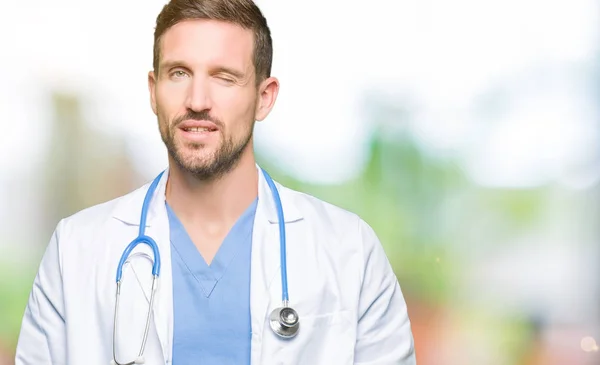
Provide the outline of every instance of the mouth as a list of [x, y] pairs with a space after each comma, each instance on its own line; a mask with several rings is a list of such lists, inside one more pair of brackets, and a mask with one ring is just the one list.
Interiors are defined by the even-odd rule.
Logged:
[[205, 127], [188, 127], [186, 128], [182, 128], [183, 131], [191, 133], [197, 133], [212, 132], [217, 131], [217, 128]]
[[215, 142], [218, 137], [218, 132], [219, 130], [215, 124], [208, 122], [203, 122], [197, 121], [195, 122], [190, 122], [184, 123], [178, 127], [181, 134], [182, 138], [186, 141], [197, 144], [201, 144], [206, 145]]

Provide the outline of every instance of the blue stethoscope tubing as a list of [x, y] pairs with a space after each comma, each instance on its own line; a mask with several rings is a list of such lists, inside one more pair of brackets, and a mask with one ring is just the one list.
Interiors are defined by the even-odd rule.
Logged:
[[273, 181], [266, 171], [262, 170], [264, 176], [266, 181], [269, 186], [272, 193], [276, 208], [279, 222], [280, 250], [281, 279], [282, 287], [282, 300], [285, 304], [289, 301], [288, 294], [287, 280], [286, 249], [286, 233], [284, 215], [282, 205], [278, 191]]
[[[147, 216], [154, 193], [165, 171], [162, 171], [152, 182], [146, 193], [142, 207], [138, 235], [125, 249], [119, 261], [116, 276], [117, 287], [114, 318], [113, 335], [113, 359], [110, 364], [121, 365], [131, 365], [144, 363], [143, 354], [148, 334], [152, 306], [156, 287], [155, 283], [160, 274], [161, 264], [159, 248], [155, 240], [145, 234]], [[138, 356], [134, 362], [121, 363], [116, 360], [116, 352], [115, 348], [118, 314], [118, 306], [124, 265], [132, 251], [138, 244], [146, 244], [152, 249], [154, 258], [152, 267], [153, 283], [144, 336]], [[282, 294], [282, 307], [276, 309], [271, 313], [270, 320], [271, 327], [276, 334], [284, 338], [290, 338], [295, 336], [299, 327], [299, 319], [297, 314], [292, 308], [288, 307], [289, 300], [287, 280], [286, 232], [283, 208], [277, 187], [271, 177], [265, 170], [261, 169], [265, 179], [271, 191], [278, 217], [279, 238], [280, 244], [280, 259]]]
[[[160, 267], [161, 263], [159, 249], [155, 241], [150, 237], [145, 235], [145, 230], [148, 211], [155, 190], [164, 172], [163, 170], [154, 180], [151, 184], [146, 194], [142, 208], [138, 235], [127, 247], [123, 253], [117, 268], [116, 282], [120, 282], [122, 278], [122, 270], [125, 263], [131, 252], [138, 244], [143, 243], [149, 245], [152, 249], [155, 258], [152, 269], [152, 274], [158, 277], [160, 274]], [[270, 176], [266, 171], [261, 169], [268, 185], [272, 193], [278, 217], [279, 225], [281, 274], [282, 286], [282, 301], [288, 302], [289, 298], [287, 282], [286, 243], [286, 233], [284, 215], [283, 209], [278, 190], [274, 182]]]
[[152, 275], [158, 277], [160, 273], [160, 255], [158, 246], [154, 240], [150, 237], [145, 235], [145, 231], [148, 211], [155, 190], [164, 172], [164, 171], [157, 176], [151, 184], [145, 196], [142, 208], [138, 235], [127, 247], [124, 251], [119, 262], [116, 279], [117, 283], [121, 281], [122, 275], [122, 271], [124, 264], [131, 252], [138, 244], [143, 243], [149, 245], [153, 251], [154, 260], [152, 270]]

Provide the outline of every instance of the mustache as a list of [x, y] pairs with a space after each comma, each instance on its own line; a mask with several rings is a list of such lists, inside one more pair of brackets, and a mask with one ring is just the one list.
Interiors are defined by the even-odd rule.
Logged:
[[218, 119], [211, 116], [207, 110], [197, 112], [190, 110], [185, 114], [176, 118], [172, 124], [175, 127], [181, 123], [187, 120], [208, 121], [213, 123], [220, 129], [224, 128], [222, 122]]

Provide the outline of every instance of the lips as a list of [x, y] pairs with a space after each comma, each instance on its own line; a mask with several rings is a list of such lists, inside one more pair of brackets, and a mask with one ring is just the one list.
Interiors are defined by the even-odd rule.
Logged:
[[212, 132], [218, 130], [216, 129], [207, 128], [201, 127], [192, 127], [188, 128], [182, 128], [184, 131], [189, 132], [197, 132], [195, 133], [204, 132]]
[[189, 120], [183, 122], [178, 125], [178, 128], [186, 132], [198, 133], [205, 132], [213, 132], [219, 130], [216, 124], [212, 122], [208, 121], [200, 120], [202, 121], [196, 120]]
[[212, 122], [204, 120], [187, 120], [178, 124], [177, 127], [178, 133], [184, 141], [190, 142], [194, 144], [208, 145], [216, 142], [219, 135], [219, 130], [216, 124]]

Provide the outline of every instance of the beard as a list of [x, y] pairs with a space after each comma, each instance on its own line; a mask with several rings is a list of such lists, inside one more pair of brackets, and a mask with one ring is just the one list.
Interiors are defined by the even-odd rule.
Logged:
[[[224, 124], [219, 120], [210, 116], [207, 111], [197, 112], [189, 111], [188, 113], [175, 119], [170, 123], [163, 122], [159, 116], [159, 127], [162, 139], [172, 160], [177, 164], [180, 169], [191, 174], [200, 180], [216, 180], [229, 172], [236, 166], [250, 142], [253, 135], [253, 123], [250, 124], [250, 128], [236, 141], [227, 131]], [[221, 136], [219, 144], [214, 152], [208, 153], [205, 145], [196, 143], [177, 141], [175, 135], [179, 124], [186, 120], [200, 120], [209, 121], [215, 123]]]

